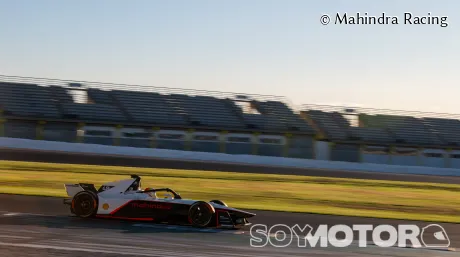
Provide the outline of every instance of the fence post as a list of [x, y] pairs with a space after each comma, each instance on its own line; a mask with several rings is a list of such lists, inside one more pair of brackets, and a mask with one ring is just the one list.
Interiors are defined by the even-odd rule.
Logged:
[[450, 168], [451, 166], [451, 153], [452, 149], [450, 148], [448, 148], [444, 154], [444, 161], [445, 165], [444, 163], [445, 168]]
[[390, 165], [393, 164], [393, 158], [394, 148], [396, 148], [392, 145], [390, 145], [389, 148], [389, 157], [388, 161]]
[[366, 146], [365, 144], [360, 144], [359, 149], [359, 163], [362, 163], [363, 162], [363, 158], [364, 150]]
[[152, 135], [150, 139], [150, 147], [152, 148], [156, 148], [157, 146], [157, 138], [156, 140], [157, 132], [161, 129], [158, 127], [152, 127]]
[[118, 146], [120, 145], [120, 142], [121, 132], [120, 132], [123, 127], [124, 126], [119, 124], [114, 128], [116, 128], [114, 137], [113, 138], [113, 145]]
[[46, 123], [46, 121], [39, 121], [37, 122], [36, 131], [36, 140], [43, 140], [43, 136], [44, 126]]
[[317, 141], [316, 136], [314, 137], [312, 137], [312, 141], [311, 146], [312, 147], [311, 152], [312, 153], [311, 158], [314, 160], [316, 160], [317, 156], [316, 145], [317, 147]]
[[228, 133], [228, 131], [221, 131], [219, 139], [220, 149], [220, 153], [226, 153], [226, 136]]
[[85, 125], [85, 123], [78, 123], [77, 126], [76, 143], [82, 143], [84, 142], [83, 138], [84, 140], [84, 131], [82, 130]]
[[329, 154], [328, 159], [329, 161], [333, 161], [333, 151], [335, 147], [335, 143], [333, 142], [329, 142]]
[[186, 136], [185, 149], [187, 151], [193, 150], [192, 149], [192, 133], [196, 130], [194, 129], [188, 129]]
[[320, 141], [322, 137], [320, 133], [317, 133], [313, 136], [312, 141], [312, 159], [317, 159], [317, 147], [318, 141]]
[[5, 127], [6, 119], [2, 119], [4, 118], [0, 116], [0, 137], [4, 137], [6, 136], [5, 133], [6, 135], [5, 131]]
[[259, 132], [255, 132], [253, 133], [252, 146], [252, 155], [258, 155], [258, 150], [259, 142], [258, 137], [260, 134]]
[[5, 128], [6, 118], [5, 120], [3, 116], [4, 112], [3, 109], [0, 109], [0, 137], [5, 137]]
[[5, 135], [5, 130], [4, 126], [6, 125], [4, 125], [6, 121], [3, 117], [3, 111], [4, 113], [3, 109], [0, 109], [0, 137], [4, 137]]
[[418, 147], [417, 150], [417, 165], [422, 166], [423, 164], [423, 158], [425, 157], [424, 154], [424, 150], [423, 152], [424, 148], [422, 147]]
[[290, 145], [292, 137], [292, 134], [290, 133], [286, 133], [285, 136], [285, 144], [283, 150], [283, 157], [289, 157], [289, 153]]

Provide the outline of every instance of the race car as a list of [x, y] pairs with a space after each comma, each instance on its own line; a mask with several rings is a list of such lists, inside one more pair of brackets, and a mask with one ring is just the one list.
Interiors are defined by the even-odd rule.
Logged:
[[[203, 201], [182, 199], [180, 195], [170, 188], [165, 188], [155, 189], [151, 188], [141, 189], [141, 177], [132, 174], [130, 179], [122, 180], [103, 184], [97, 191], [94, 184], [81, 183], [75, 184], [65, 184], [65, 188], [69, 198], [64, 199], [64, 204], [70, 205], [70, 211], [77, 216], [83, 218], [93, 218], [91, 217], [121, 219], [141, 221], [149, 221], [161, 223], [188, 225], [199, 227], [240, 228], [250, 224], [247, 219], [254, 216], [256, 214], [245, 211], [229, 207], [221, 200]], [[167, 193], [163, 198], [157, 197], [158, 192]]]

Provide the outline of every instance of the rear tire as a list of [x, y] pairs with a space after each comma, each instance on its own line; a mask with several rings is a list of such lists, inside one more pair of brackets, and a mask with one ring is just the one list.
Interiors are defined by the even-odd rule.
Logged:
[[74, 196], [72, 200], [71, 211], [72, 212], [77, 216], [83, 218], [87, 218], [95, 216], [97, 212], [98, 206], [98, 200], [97, 196], [93, 193], [88, 191], [81, 191]]
[[213, 203], [227, 207], [229, 206], [224, 202], [220, 200], [212, 200], [209, 202]]
[[214, 218], [215, 211], [214, 207], [210, 204], [206, 202], [202, 201], [198, 201], [193, 204], [190, 207], [188, 215], [189, 220], [193, 226], [198, 227], [206, 227], [211, 223], [213, 216]]

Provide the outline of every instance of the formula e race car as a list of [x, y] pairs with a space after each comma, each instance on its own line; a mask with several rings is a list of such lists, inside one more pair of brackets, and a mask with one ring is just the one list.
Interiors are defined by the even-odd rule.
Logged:
[[[255, 214], [229, 207], [223, 202], [219, 200], [205, 201], [190, 200], [182, 199], [180, 195], [173, 190], [168, 188], [155, 189], [151, 188], [141, 189], [141, 178], [136, 175], [132, 175], [130, 179], [117, 181], [104, 184], [97, 190], [93, 184], [80, 183], [76, 184], [64, 184], [69, 198], [64, 199], [64, 204], [70, 205], [70, 211], [78, 217], [87, 218], [93, 217], [121, 219], [143, 221], [151, 221], [161, 223], [189, 225], [201, 227], [239, 228], [250, 224], [247, 219], [256, 215]], [[162, 199], [156, 195], [160, 193], [167, 193]]]

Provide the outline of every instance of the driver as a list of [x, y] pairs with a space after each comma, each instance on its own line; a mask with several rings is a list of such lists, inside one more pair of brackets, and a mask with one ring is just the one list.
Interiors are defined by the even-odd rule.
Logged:
[[[147, 193], [150, 197], [155, 198], [157, 198], [156, 192], [151, 192]], [[152, 188], [148, 187], [143, 190], [146, 191], [154, 189], [155, 188]]]
[[131, 192], [134, 191], [138, 191], [139, 189], [139, 181], [135, 181], [135, 183], [134, 181], [130, 187], [129, 187], [127, 191]]

